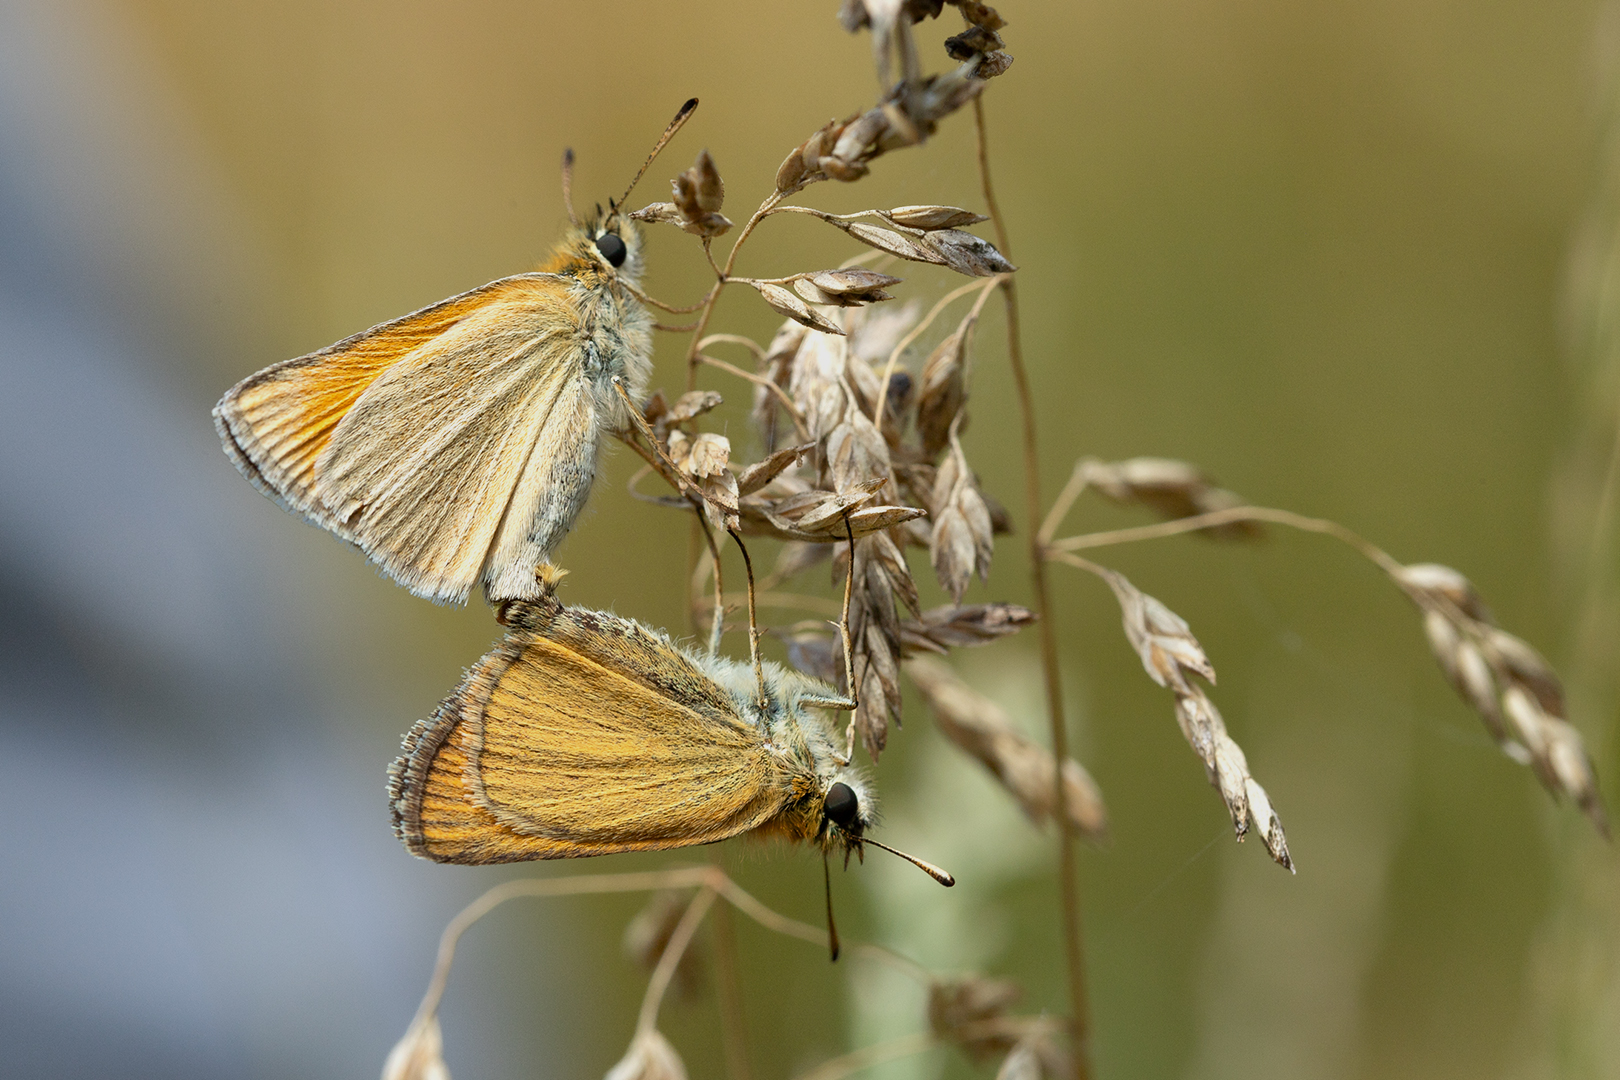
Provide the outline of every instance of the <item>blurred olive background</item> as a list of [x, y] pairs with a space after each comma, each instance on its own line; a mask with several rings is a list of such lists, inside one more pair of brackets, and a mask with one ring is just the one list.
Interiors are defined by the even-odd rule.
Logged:
[[[510, 877], [692, 862], [707, 852], [482, 871], [413, 861], [389, 832], [382, 777], [400, 739], [497, 635], [486, 608], [436, 609], [380, 578], [361, 557], [256, 495], [220, 453], [207, 412], [226, 386], [257, 369], [533, 263], [564, 225], [556, 165], [572, 145], [582, 204], [616, 196], [677, 104], [695, 94], [703, 106], [632, 201], [653, 201], [701, 145], [717, 158], [737, 221], [766, 193], [779, 159], [823, 121], [867, 107], [876, 92], [868, 40], [839, 30], [833, 4], [202, 3], [20, 2], [0, 9], [0, 846], [0, 1072], [21, 1077], [373, 1075], [415, 1009], [443, 920], [488, 885]], [[1620, 38], [1596, 3], [1432, 0], [1009, 3], [1011, 70], [986, 95], [997, 178], [1013, 236], [1049, 498], [1079, 455], [1187, 458], [1254, 501], [1339, 519], [1408, 561], [1445, 561], [1472, 576], [1498, 615], [1573, 676], [1577, 714], [1614, 800], [1613, 548], [1591, 542], [1616, 389], [1600, 335], [1605, 218], [1605, 60]], [[1109, 1077], [1620, 1076], [1620, 901], [1613, 850], [1494, 748], [1429, 659], [1414, 612], [1373, 569], [1326, 539], [1276, 533], [1252, 548], [1174, 539], [1103, 555], [1190, 621], [1221, 674], [1216, 700], [1283, 818], [1301, 872], [1292, 878], [1231, 836], [1223, 808], [1121, 634], [1115, 600], [1094, 580], [1057, 568], [1055, 590], [1073, 740], [1109, 799], [1113, 839], [1081, 859], [1089, 969], [1100, 1074]], [[1028, 1010], [1064, 1011], [1052, 847], [913, 710], [874, 774], [887, 802], [883, 836], [957, 872], [951, 892], [881, 854], [833, 881], [843, 932], [888, 943], [941, 970], [979, 969], [1021, 980]], [[600, 1076], [628, 1042], [644, 978], [617, 943], [639, 897], [509, 904], [468, 935], [443, 1010], [448, 1064], [459, 1077]], [[828, 1056], [922, 1026], [919, 990], [737, 921], [755, 1076], [784, 1078]], [[571, 571], [564, 598], [684, 631], [685, 520], [624, 494], [634, 459], [619, 452], [560, 558]], [[836, 211], [928, 201], [982, 207], [965, 114], [924, 147], [885, 157], [862, 184], [814, 186], [800, 200]], [[996, 304], [982, 326], [967, 451], [987, 487], [1022, 516], [1016, 420]], [[819, 922], [822, 872], [810, 853], [729, 844], [718, 857], [779, 911]], [[1043, 727], [1033, 634], [957, 657], [963, 670], [1037, 734]], [[856, 252], [849, 240], [807, 218], [771, 220], [739, 269], [768, 276], [833, 264]], [[666, 1005], [663, 1023], [696, 1077], [722, 1070], [712, 992]], [[696, 242], [667, 227], [651, 234], [649, 291], [688, 303], [707, 285]], [[1007, 538], [975, 599], [1028, 600], [1021, 538]], [[727, 295], [714, 328], [768, 337], [777, 321], [753, 296]], [[937, 1050], [882, 1071], [895, 1078], [989, 1075]], [[901, 296], [930, 302], [957, 282], [909, 265]], [[680, 338], [660, 336], [657, 385], [681, 388]], [[1122, 526], [1141, 517], [1083, 502], [1074, 527]], [[941, 68], [950, 14], [919, 29], [928, 64]], [[716, 420], [748, 452], [740, 407]], [[747, 388], [706, 374], [737, 405]]]

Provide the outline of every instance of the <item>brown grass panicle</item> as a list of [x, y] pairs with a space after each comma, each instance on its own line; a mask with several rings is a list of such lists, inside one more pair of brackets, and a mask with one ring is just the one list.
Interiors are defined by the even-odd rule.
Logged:
[[[1158, 599], [1079, 551], [1187, 534], [1249, 541], [1268, 523], [1336, 537], [1376, 563], [1417, 605], [1441, 668], [1510, 756], [1531, 766], [1548, 790], [1571, 797], [1605, 834], [1608, 827], [1588, 756], [1566, 713], [1560, 680], [1532, 647], [1498, 627], [1461, 574], [1430, 564], [1405, 566], [1338, 523], [1249, 504], [1189, 463], [1148, 456], [1110, 463], [1083, 456], [1050, 506], [1041, 499], [1033, 392], [1021, 349], [1015, 267], [993, 189], [983, 93], [1010, 66], [1000, 13], [978, 0], [845, 0], [838, 17], [849, 31], [869, 34], [879, 91], [872, 106], [820, 127], [792, 145], [773, 176], [748, 181], [766, 196], [739, 226], [723, 213], [727, 186], [707, 149], [671, 181], [671, 196], [630, 216], [693, 234], [716, 282], [695, 305], [663, 309], [696, 314], [685, 348], [686, 386], [672, 400], [657, 392], [631, 412], [635, 427], [621, 436], [646, 462], [629, 486], [634, 495], [691, 513], [688, 584], [694, 621], [717, 649], [729, 615], [747, 601], [750, 653], [764, 634], [782, 643], [793, 665], [857, 699], [844, 735], [846, 756], [859, 744], [876, 763], [901, 712], [906, 671], [946, 740], [985, 769], [1034, 823], [1055, 822], [1068, 1015], [1015, 1015], [1016, 986], [1004, 978], [935, 974], [877, 945], [846, 941], [844, 952], [888, 965], [925, 989], [928, 1005], [912, 1035], [852, 1050], [806, 1072], [800, 1080], [836, 1080], [874, 1063], [946, 1045], [974, 1060], [998, 1060], [998, 1080], [1091, 1076], [1090, 1030], [1073, 841], [1104, 836], [1108, 817], [1098, 785], [1068, 751], [1047, 565], [1066, 564], [1101, 578], [1118, 600], [1126, 640], [1153, 681], [1173, 694], [1176, 721], [1222, 799], [1239, 841], [1253, 828], [1276, 863], [1295, 869], [1280, 819], [1209, 694], [1217, 673], [1185, 621]], [[459, 936], [496, 906], [513, 898], [656, 890], [657, 898], [627, 929], [626, 948], [652, 972], [635, 1029], [609, 1080], [685, 1080], [680, 1054], [656, 1026], [659, 1007], [672, 981], [690, 981], [697, 930], [717, 901], [771, 931], [825, 948], [836, 935], [770, 911], [711, 864], [656, 872], [512, 880], [477, 899], [446, 927], [431, 985], [407, 1033], [388, 1058], [384, 1080], [445, 1080], [437, 1011]], [[979, 326], [992, 296], [1004, 309], [1006, 366], [987, 377], [1010, 381], [1018, 402], [1024, 477], [1023, 540], [1029, 546], [1030, 604], [964, 603], [972, 579], [991, 580], [996, 537], [1012, 531], [1011, 517], [977, 479], [967, 441]], [[919, 146], [962, 110], [972, 114], [984, 203], [979, 210], [926, 201], [836, 214], [795, 198], [824, 182], [857, 183], [891, 153]], [[1029, 627], [1039, 637], [1049, 741], [1045, 746], [946, 662], [952, 650], [990, 644]], [[752, 278], [734, 274], [739, 251], [768, 219], [789, 212], [821, 221], [854, 241], [845, 261]], [[735, 970], [724, 920], [714, 930], [713, 964], [730, 1080], [749, 1080]], [[740, 284], [786, 320], [767, 342], [711, 326], [720, 294]], [[1058, 538], [1059, 528], [1087, 491], [1158, 516], [1156, 524]], [[720, 534], [781, 544], [770, 573], [749, 580], [746, 594], [723, 585]], [[725, 392], [697, 385], [703, 372], [746, 385], [750, 439], [703, 428]], [[905, 263], [941, 266], [967, 279], [928, 305], [906, 300]], [[949, 65], [929, 75], [917, 27], [949, 9], [961, 24], [931, 55]], [[830, 629], [841, 603], [795, 582], [829, 564], [846, 600], [845, 637]], [[912, 566], [923, 554], [949, 604], [924, 610]], [[651, 495], [643, 487], [656, 475], [671, 493]], [[988, 221], [994, 241], [968, 230]], [[758, 622], [758, 610], [789, 615]]]

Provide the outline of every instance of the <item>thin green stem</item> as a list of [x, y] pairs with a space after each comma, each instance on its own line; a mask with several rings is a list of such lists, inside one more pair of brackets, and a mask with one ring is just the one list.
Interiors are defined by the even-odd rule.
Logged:
[[[725, 265], [719, 271], [718, 281], [705, 298], [698, 320], [695, 325], [686, 357], [686, 388], [688, 392], [696, 389], [700, 347], [720, 295], [735, 264], [740, 248], [757, 226], [785, 196], [780, 192], [774, 192], [768, 196], [745, 224], [729, 251]], [[703, 541], [696, 522], [689, 527], [687, 567], [689, 571], [695, 567], [700, 556]], [[705, 255], [713, 266], [712, 256], [706, 243]], [[689, 602], [689, 610], [695, 610]], [[694, 620], [693, 629], [698, 629]]]
[[[742, 994], [738, 972], [735, 933], [731, 907], [727, 904], [716, 909], [711, 920], [717, 994], [721, 1023], [722, 1044], [729, 1080], [750, 1080], [751, 1073], [748, 1052]], [[720, 847], [711, 850], [711, 860], [718, 866], [721, 856]]]
[[[1020, 410], [1031, 583], [1044, 678], [1051, 745], [1054, 758], [1055, 817], [1059, 825], [1058, 834], [1061, 914], [1065, 964], [1071, 1007], [1070, 1029], [1075, 1080], [1091, 1078], [1090, 1030], [1074, 826], [1067, 808], [1067, 791], [1062, 766], [1069, 756], [1055, 626], [1046, 573], [1045, 552], [1039, 536], [1042, 523], [1038, 446], [1033, 398], [1022, 354], [1016, 286], [1012, 276], [1002, 276], [999, 285], [1006, 313], [1008, 359], [1015, 383]], [[985, 115], [981, 97], [973, 99], [979, 171], [986, 204], [1002, 255], [1012, 257], [1005, 221], [996, 201], [991, 176]]]

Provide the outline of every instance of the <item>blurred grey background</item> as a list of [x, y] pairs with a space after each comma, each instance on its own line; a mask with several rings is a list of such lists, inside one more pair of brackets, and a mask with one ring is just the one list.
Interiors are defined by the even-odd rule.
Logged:
[[[556, 162], [573, 145], [582, 203], [616, 195], [675, 106], [695, 93], [704, 105], [637, 196], [650, 201], [701, 145], [714, 153], [741, 221], [793, 144], [875, 95], [868, 44], [839, 30], [832, 4], [207, 4], [200, 2], [0, 3], [0, 818], [0, 1074], [34, 1078], [373, 1075], [416, 1007], [442, 921], [489, 884], [508, 877], [690, 862], [704, 852], [490, 871], [413, 861], [389, 832], [382, 777], [399, 739], [497, 635], [485, 608], [434, 609], [377, 576], [361, 557], [256, 495], [219, 452], [207, 410], [237, 378], [536, 261], [563, 224]], [[1613, 476], [1603, 466], [1614, 432], [1612, 70], [1617, 24], [1594, 2], [1105, 0], [1003, 5], [1014, 66], [986, 96], [1038, 393], [1048, 498], [1078, 455], [1186, 457], [1255, 501], [1339, 519], [1409, 561], [1441, 560], [1471, 575], [1501, 619], [1565, 669], [1612, 805], [1615, 793]], [[1216, 698], [1285, 821], [1301, 873], [1291, 879], [1230, 835], [1224, 811], [1121, 635], [1114, 600], [1093, 580], [1055, 572], [1073, 738], [1110, 802], [1113, 839], [1081, 860], [1100, 1073], [1113, 1077], [1620, 1076], [1620, 896], [1613, 852], [1494, 748], [1433, 667], [1411, 609], [1364, 563], [1323, 539], [1277, 533], [1253, 549], [1172, 540], [1106, 557], [1191, 622], [1222, 676]], [[1028, 1009], [1064, 1009], [1051, 849], [916, 711], [877, 770], [889, 839], [953, 869], [964, 884], [948, 893], [897, 862], [870, 862], [835, 880], [844, 932], [886, 942], [942, 969], [979, 968], [1022, 980]], [[513, 904], [468, 936], [443, 1012], [448, 1062], [458, 1077], [600, 1076], [628, 1041], [643, 978], [618, 952], [636, 898]], [[918, 992], [745, 925], [737, 929], [756, 1074], [785, 1077], [829, 1055], [922, 1026]], [[631, 463], [620, 453], [567, 547], [567, 599], [683, 630], [684, 522], [623, 495]], [[979, 207], [969, 119], [958, 116], [926, 147], [885, 158], [863, 184], [811, 188], [804, 200], [834, 211], [926, 201]], [[982, 327], [968, 452], [988, 488], [1019, 507], [1016, 424], [995, 314]], [[821, 870], [807, 853], [726, 845], [719, 857], [778, 910], [818, 922]], [[1028, 635], [959, 658], [963, 670], [1038, 733], [1035, 645]], [[808, 220], [773, 220], [741, 270], [782, 273], [841, 261], [850, 245]], [[697, 1077], [720, 1071], [712, 997], [668, 1004], [664, 1025]], [[651, 236], [651, 291], [685, 301], [706, 284], [694, 244], [669, 229]], [[776, 319], [751, 297], [727, 297], [716, 327], [767, 337]], [[1027, 599], [1020, 540], [972, 599]], [[938, 1050], [886, 1069], [895, 1078], [975, 1074]], [[955, 282], [909, 267], [903, 294], [931, 301]], [[675, 339], [662, 339], [658, 383], [681, 384]], [[1076, 528], [1140, 520], [1087, 503]], [[920, 30], [930, 64], [943, 65], [941, 22]], [[745, 402], [744, 388], [717, 375], [705, 383]], [[721, 414], [742, 449], [741, 410]]]

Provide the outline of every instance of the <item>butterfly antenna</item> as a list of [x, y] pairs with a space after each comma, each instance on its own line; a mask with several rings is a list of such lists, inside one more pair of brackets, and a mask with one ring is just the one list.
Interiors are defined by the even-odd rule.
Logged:
[[567, 148], [563, 157], [562, 170], [562, 193], [569, 220], [573, 227], [578, 228], [580, 224], [572, 202], [572, 182], [574, 162], [574, 153], [571, 148]]
[[758, 649], [759, 634], [756, 618], [755, 584], [749, 552], [740, 535], [736, 530], [728, 528], [728, 532], [735, 541], [742, 553], [747, 577], [747, 594], [749, 629], [750, 659], [755, 671], [761, 709], [764, 709], [767, 701], [765, 681]]
[[672, 119], [621, 197], [616, 202], [615, 206], [622, 206], [636, 185], [658, 155], [694, 112], [698, 104], [698, 99], [694, 97], [685, 102]]
[[937, 881], [943, 886], [950, 887], [955, 884], [955, 877], [941, 868], [926, 861], [867, 837], [860, 837], [859, 844], [870, 844], [882, 850], [886, 851], [903, 859], [922, 870]]
[[834, 920], [830, 881], [830, 869], [828, 853], [824, 849], [824, 878], [827, 920], [829, 937], [830, 959], [832, 963], [837, 961], [840, 951], [840, 944]]

